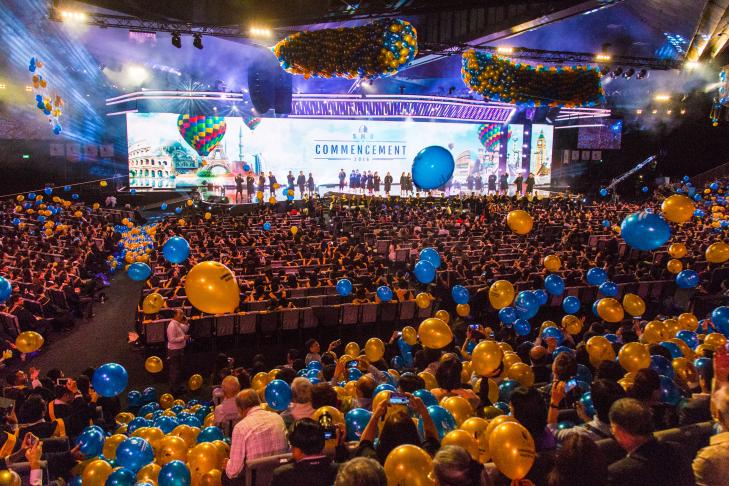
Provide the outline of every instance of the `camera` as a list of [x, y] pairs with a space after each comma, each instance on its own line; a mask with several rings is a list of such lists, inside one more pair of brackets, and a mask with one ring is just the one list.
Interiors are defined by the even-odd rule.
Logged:
[[70, 380], [69, 378], [59, 378], [56, 380], [56, 384], [60, 386], [67, 386]]
[[334, 439], [336, 436], [336, 427], [334, 424], [332, 417], [328, 412], [324, 412], [319, 418], [319, 423], [323, 433], [324, 439], [327, 440]]

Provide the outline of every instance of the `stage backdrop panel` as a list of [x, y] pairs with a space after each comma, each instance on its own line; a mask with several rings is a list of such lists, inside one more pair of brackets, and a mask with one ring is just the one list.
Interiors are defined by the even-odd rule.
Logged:
[[[139, 188], [172, 188], [210, 184], [231, 186], [236, 174], [249, 170], [275, 174], [279, 183], [285, 183], [288, 170], [297, 175], [302, 170], [307, 177], [311, 172], [318, 186], [336, 186], [340, 169], [344, 169], [347, 175], [353, 170], [378, 172], [382, 179], [389, 171], [398, 184], [401, 172], [409, 172], [415, 155], [426, 146], [438, 145], [448, 148], [453, 154], [457, 167], [453, 182], [464, 184], [467, 177], [480, 172], [484, 180], [499, 167], [499, 144], [486, 150], [479, 139], [479, 124], [380, 121], [265, 118], [254, 121], [240, 117], [209, 117], [208, 123], [196, 125], [197, 133], [178, 129], [178, 113], [129, 113], [127, 119], [129, 166], [131, 186]], [[517, 160], [521, 158], [523, 126], [511, 125], [503, 142], [509, 147], [508, 156]], [[552, 146], [551, 126], [542, 145], [532, 147], [532, 152], [547, 153], [549, 158], [546, 168], [541, 167], [541, 175], [548, 177]], [[204, 141], [214, 141], [222, 136], [213, 148]]]

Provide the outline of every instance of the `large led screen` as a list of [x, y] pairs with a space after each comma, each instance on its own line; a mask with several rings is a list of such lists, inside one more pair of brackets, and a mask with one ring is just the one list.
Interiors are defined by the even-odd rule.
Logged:
[[[439, 123], [404, 121], [327, 120], [286, 118], [198, 117], [166, 113], [129, 113], [127, 117], [130, 186], [135, 188], [152, 189], [213, 185], [233, 187], [235, 175], [246, 171], [274, 173], [279, 183], [285, 183], [289, 170], [297, 177], [301, 170], [307, 178], [311, 172], [317, 186], [325, 190], [338, 185], [338, 174], [342, 168], [348, 176], [352, 170], [377, 172], [382, 180], [389, 171], [397, 184], [402, 173], [410, 172], [413, 158], [422, 149], [431, 145], [439, 145], [450, 149], [457, 164], [452, 183], [465, 189], [467, 179], [480, 174], [485, 184], [490, 174], [498, 172], [501, 159], [511, 181], [519, 171], [526, 172], [526, 164], [522, 157], [529, 149], [523, 148], [524, 126], [512, 124], [503, 129], [498, 141], [483, 139], [483, 125], [464, 123]], [[539, 143], [533, 137], [531, 152], [540, 154], [540, 183], [548, 182], [552, 145], [552, 128], [546, 125], [545, 138]]]

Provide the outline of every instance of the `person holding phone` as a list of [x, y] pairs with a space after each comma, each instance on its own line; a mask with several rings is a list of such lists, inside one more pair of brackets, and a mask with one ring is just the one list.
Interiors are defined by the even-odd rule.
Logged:
[[190, 338], [188, 333], [190, 325], [182, 309], [176, 309], [173, 318], [168, 324], [166, 332], [167, 334], [167, 357], [169, 373], [170, 391], [175, 394], [184, 392], [181, 383], [184, 366], [184, 350]]

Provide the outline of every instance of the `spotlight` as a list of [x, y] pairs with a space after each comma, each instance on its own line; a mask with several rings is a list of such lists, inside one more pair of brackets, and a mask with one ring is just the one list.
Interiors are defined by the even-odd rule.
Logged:
[[140, 66], [133, 65], [128, 67], [128, 77], [131, 82], [135, 84], [140, 84], [144, 82], [148, 77], [148, 72], [144, 67]]
[[648, 78], [649, 73], [648, 72], [646, 69], [642, 69], [637, 73], [636, 78], [636, 79], [640, 80]]
[[61, 15], [62, 20], [67, 21], [82, 22], [87, 19], [87, 15], [83, 12], [78, 12], [62, 10]]
[[193, 34], [193, 46], [198, 49], [203, 49], [202, 39], [202, 35], [200, 33], [197, 33]]
[[661, 93], [657, 94], [656, 94], [654, 98], [656, 102], [667, 102], [671, 100], [671, 99], [670, 95]]
[[630, 79], [635, 73], [635, 69], [631, 68], [630, 68], [624, 72], [623, 75], [626, 79]]
[[268, 28], [262, 27], [251, 27], [249, 32], [251, 36], [258, 37], [271, 37], [272, 35], [272, 30]]
[[514, 52], [514, 48], [512, 47], [503, 46], [501, 47], [497, 47], [496, 51], [497, 51], [498, 54], [509, 55], [513, 54]]
[[611, 60], [611, 56], [609, 54], [605, 54], [601, 53], [600, 54], [596, 54], [595, 59], [596, 61], [601, 62], [608, 62]]
[[637, 109], [636, 112], [637, 115], [641, 115], [643, 112], [643, 110], [641, 109]]
[[698, 68], [699, 66], [700, 68], [700, 63], [695, 61], [688, 61], [684, 63], [684, 67], [685, 69], [690, 71]]
[[173, 46], [179, 49], [182, 45], [181, 42], [181, 36], [179, 32], [173, 32], [171, 42]]
[[618, 67], [618, 68], [611, 72], [611, 77], [614, 78], [620, 77], [623, 73], [623, 71], [624, 71], [622, 67]]

